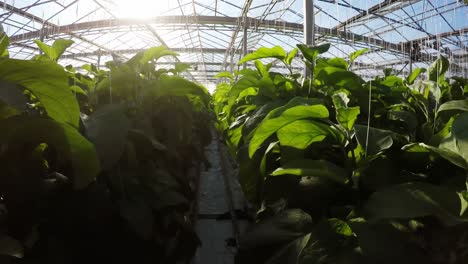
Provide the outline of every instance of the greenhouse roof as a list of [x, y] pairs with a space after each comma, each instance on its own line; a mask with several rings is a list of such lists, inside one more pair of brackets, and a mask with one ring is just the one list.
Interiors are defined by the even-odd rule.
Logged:
[[[165, 45], [179, 53], [178, 61], [189, 63], [193, 67], [189, 74], [199, 82], [207, 84], [215, 82], [214, 75], [220, 71], [237, 69], [236, 63], [243, 52], [244, 35], [246, 35], [247, 51], [251, 51], [263, 46], [269, 47], [279, 45], [288, 51], [303, 41], [303, 0], [10, 0], [0, 2], [1, 20], [4, 30], [10, 38], [10, 53], [13, 58], [29, 59], [40, 52], [33, 40], [40, 39], [47, 43], [59, 38], [73, 39], [74, 43], [61, 58], [60, 63], [78, 65], [90, 63], [104, 65], [106, 61], [119, 58], [124, 59], [129, 58], [138, 51], [154, 46]], [[365, 76], [374, 76], [381, 73], [383, 68], [391, 68], [403, 74], [408, 72], [410, 59], [413, 67], [425, 67], [441, 54], [450, 58], [451, 64], [450, 72], [454, 75], [468, 76], [468, 6], [462, 0], [412, 0], [408, 1], [386, 0], [314, 0], [315, 25], [315, 43], [329, 42], [333, 44], [326, 56], [346, 57], [355, 50], [369, 47], [370, 51], [358, 59], [355, 69]], [[160, 62], [163, 66], [172, 64], [176, 60], [170, 58]], [[295, 66], [299, 71], [303, 66], [300, 60], [296, 60]], [[284, 70], [277, 64], [278, 71]]]

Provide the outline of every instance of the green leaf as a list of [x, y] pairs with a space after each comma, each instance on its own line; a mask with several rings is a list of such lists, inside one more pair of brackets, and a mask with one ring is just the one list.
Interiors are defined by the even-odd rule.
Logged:
[[8, 49], [7, 49], [9, 44], [9, 40], [8, 36], [4, 33], [2, 33], [4, 32], [0, 33], [0, 58], [8, 58], [9, 54]]
[[403, 79], [400, 78], [396, 76], [390, 75], [392, 76], [387, 76], [384, 80], [379, 83], [383, 85], [384, 85], [391, 88], [398, 86], [403, 86]]
[[187, 63], [179, 62], [175, 62], [174, 67], [175, 72], [180, 73], [184, 72], [185, 71], [186, 71], [191, 68], [191, 65]]
[[317, 75], [317, 79], [322, 81], [326, 84], [331, 85], [335, 85], [346, 89], [353, 90], [361, 88], [364, 82], [362, 78], [350, 71], [344, 70], [345, 69], [329, 66], [328, 66], [321, 69]]
[[322, 123], [310, 120], [298, 120], [284, 126], [277, 131], [277, 135], [281, 146], [287, 146], [302, 150], [307, 148], [311, 144], [315, 142], [319, 142], [325, 139], [327, 135], [333, 135], [333, 131], [331, 130], [330, 126]]
[[18, 110], [6, 104], [1, 100], [0, 101], [0, 120], [5, 119], [18, 114]]
[[252, 158], [249, 157], [248, 152], [248, 145], [241, 145], [238, 149], [236, 157], [239, 165], [239, 180], [242, 187], [243, 192], [248, 201], [256, 206], [260, 206], [262, 201], [261, 197], [262, 195], [261, 189], [263, 185], [264, 177], [260, 172], [259, 164], [261, 163], [261, 155], [256, 155]]
[[347, 108], [348, 106], [349, 101], [350, 101], [347, 94], [344, 92], [337, 92], [332, 95], [332, 100], [335, 107], [336, 108]]
[[300, 263], [300, 257], [305, 248], [309, 242], [311, 238], [311, 234], [307, 234], [300, 237], [289, 243], [274, 254], [264, 263], [267, 264], [282, 264], [289, 263], [293, 264]]
[[431, 137], [429, 144], [432, 146], [439, 146], [443, 139], [449, 136], [450, 133], [452, 128], [453, 121], [454, 121], [456, 116], [452, 116], [442, 129]]
[[267, 167], [267, 159], [269, 154], [273, 151], [278, 148], [279, 144], [279, 141], [275, 141], [275, 142], [270, 143], [266, 150], [265, 149], [265, 153], [264, 153], [260, 163], [260, 172], [263, 177], [265, 177], [267, 172], [266, 173]]
[[336, 112], [336, 119], [341, 126], [348, 131], [351, 131], [353, 128], [357, 118], [360, 112], [359, 106], [352, 107], [348, 107], [349, 97], [343, 92], [340, 92], [333, 94], [332, 99], [335, 106]]
[[440, 144], [439, 148], [445, 148], [450, 150], [458, 154], [464, 158], [468, 163], [468, 112], [464, 112], [464, 113], [458, 116], [453, 122], [452, 127], [452, 131], [449, 136], [442, 140], [441, 144]]
[[273, 176], [288, 175], [292, 175], [304, 177], [305, 176], [324, 177], [341, 184], [346, 184], [348, 180], [346, 171], [343, 168], [339, 167], [332, 163], [324, 160], [310, 160], [305, 159], [301, 160], [294, 160], [280, 167], [274, 171], [271, 175]]
[[67, 48], [71, 46], [71, 45], [75, 42], [69, 39], [58, 39], [53, 42], [52, 47], [48, 45], [39, 40], [34, 41], [37, 45], [44, 53], [49, 59], [53, 61], [57, 61]]
[[140, 200], [132, 201], [123, 199], [119, 201], [120, 215], [127, 221], [129, 225], [136, 234], [141, 238], [145, 240], [150, 240], [154, 229], [154, 218], [151, 207], [148, 206], [144, 201]]
[[231, 73], [227, 71], [222, 71], [224, 72], [220, 72], [215, 75], [214, 78], [229, 78], [231, 81], [233, 78], [233, 77]]
[[17, 258], [23, 258], [24, 256], [24, 248], [21, 243], [21, 242], [9, 236], [5, 235], [0, 235], [0, 256], [2, 255], [11, 256]]
[[426, 72], [426, 69], [424, 68], [417, 68], [407, 77], [407, 81], [409, 84], [413, 84], [417, 77], [422, 73]]
[[330, 66], [338, 68], [345, 70], [347, 70], [349, 66], [347, 62], [343, 59], [341, 58], [332, 58], [327, 60], [327, 64]]
[[130, 122], [126, 116], [126, 107], [122, 105], [103, 105], [99, 109], [83, 120], [84, 125], [86, 129], [86, 134], [91, 142], [94, 144], [103, 170], [109, 170], [113, 168], [121, 158], [126, 142], [127, 134], [130, 128]]
[[178, 53], [175, 52], [171, 50], [164, 46], [156, 46], [158, 47], [153, 47], [140, 52], [135, 55], [127, 62], [125, 63], [131, 66], [141, 66], [151, 61], [156, 61], [160, 58], [164, 56], [178, 56]]
[[432, 81], [437, 82], [443, 80], [445, 72], [447, 71], [449, 67], [449, 63], [448, 59], [443, 56], [441, 56], [433, 62], [428, 69], [428, 79]]
[[289, 209], [255, 224], [251, 227], [251, 231], [243, 235], [240, 240], [240, 250], [253, 249], [263, 246], [274, 245], [291, 241], [308, 233], [312, 224], [312, 217], [300, 209]]
[[368, 51], [370, 50], [367, 48], [363, 48], [365, 49], [358, 50], [350, 54], [350, 64], [354, 64], [352, 63], [356, 60], [355, 59], [362, 55]]
[[309, 47], [307, 45], [303, 44], [297, 44], [298, 49], [300, 50], [304, 57], [308, 62], [313, 63], [319, 54], [322, 54], [328, 51], [330, 47], [330, 43], [326, 43], [317, 46]]
[[36, 118], [31, 118], [18, 116], [0, 121], [0, 142], [6, 144], [10, 144], [14, 146], [33, 142], [37, 144], [45, 143], [56, 148], [59, 154], [70, 163], [73, 170], [73, 184], [76, 189], [83, 189], [94, 180], [100, 171], [99, 161], [93, 145], [87, 140], [73, 127], [67, 124], [48, 119]]
[[389, 187], [378, 191], [372, 194], [364, 206], [365, 215], [372, 221], [378, 221], [384, 219], [409, 219], [427, 216], [436, 216], [447, 225], [455, 225], [464, 222], [468, 222], [468, 218], [460, 217], [461, 211], [461, 201], [458, 194], [450, 189], [441, 186], [437, 186], [427, 183], [420, 182], [416, 183], [408, 183]]
[[75, 94], [80, 94], [87, 97], [87, 93], [80, 87], [76, 85], [72, 85], [71, 87], [70, 85], [70, 90]]
[[392, 137], [393, 133], [392, 131], [377, 129], [369, 126], [369, 130], [368, 143], [367, 148], [366, 148], [367, 132], [367, 126], [359, 125], [355, 125], [355, 135], [357, 139], [359, 144], [363, 146], [363, 148], [367, 150], [367, 155], [371, 156], [389, 148], [393, 145], [393, 139]]
[[0, 100], [4, 102], [7, 105], [11, 107], [15, 108], [20, 111], [22, 111], [26, 110], [28, 101], [21, 86], [6, 82], [0, 80]]
[[170, 76], [163, 73], [155, 84], [152, 93], [156, 97], [168, 95], [177, 96], [184, 96], [190, 94], [198, 97], [207, 105], [210, 99], [209, 93], [204, 87], [179, 76]]
[[448, 149], [442, 148], [438, 148], [424, 144], [425, 143], [411, 143], [413, 144], [409, 144], [402, 147], [402, 150], [409, 152], [429, 152], [434, 153], [450, 162], [455, 165], [468, 171], [468, 167], [467, 163], [463, 157], [456, 153]]
[[329, 114], [327, 108], [322, 105], [308, 105], [311, 103], [318, 102], [304, 99], [306, 98], [299, 99], [294, 98], [284, 106], [274, 109], [266, 116], [253, 133], [254, 133], [249, 145], [249, 156], [252, 157], [253, 155], [266, 139], [272, 135], [281, 128], [297, 120], [307, 118], [328, 118]]
[[360, 113], [360, 108], [361, 107], [357, 106], [356, 107], [342, 108], [337, 108], [336, 111], [336, 116], [337, 120], [341, 126], [343, 126], [347, 131], [351, 131], [353, 129], [355, 121], [356, 121], [358, 116]]
[[449, 101], [441, 105], [440, 106], [437, 111], [438, 113], [443, 111], [454, 110], [468, 111], [468, 99], [464, 99], [466, 100], [457, 100]]
[[285, 50], [280, 46], [275, 46], [271, 48], [263, 47], [262, 47], [257, 50], [256, 51], [245, 56], [238, 62], [238, 65], [242, 64], [246, 62], [258, 59], [267, 58], [276, 58], [282, 60], [284, 60], [287, 56]]
[[366, 222], [361, 219], [353, 219], [349, 223], [358, 240], [358, 245], [362, 255], [364, 255], [365, 260], [357, 263], [383, 263], [387, 264], [394, 263], [404, 264], [425, 263], [430, 263], [426, 251], [421, 248], [410, 236], [407, 232], [403, 232], [391, 224], [386, 222], [374, 224]]
[[389, 110], [387, 116], [389, 120], [393, 120], [403, 122], [406, 126], [409, 132], [413, 132], [418, 126], [418, 122], [416, 114], [413, 112], [405, 111]]
[[30, 61], [10, 59], [0, 60], [0, 80], [22, 86], [28, 90], [39, 100], [49, 116], [57, 121], [67, 123], [78, 128], [79, 118], [79, 106], [75, 97], [69, 88], [67, 75], [61, 66], [53, 62], [43, 61]]
[[264, 65], [260, 60], [255, 60], [255, 66], [257, 69], [259, 73], [262, 77], [267, 77], [269, 76], [269, 72], [268, 72], [271, 66], [271, 63], [268, 67], [268, 65]]
[[299, 49], [295, 48], [290, 51], [285, 59], [285, 63], [288, 65], [291, 65], [292, 61], [296, 55], [298, 51], [298, 50]]
[[353, 234], [353, 232], [348, 224], [344, 221], [337, 218], [330, 218], [329, 220], [328, 218], [328, 223], [333, 230], [338, 234], [345, 236], [352, 236]]

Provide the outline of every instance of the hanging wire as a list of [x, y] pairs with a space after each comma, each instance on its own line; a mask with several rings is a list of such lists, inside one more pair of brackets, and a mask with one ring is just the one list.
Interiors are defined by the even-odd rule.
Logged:
[[113, 103], [112, 92], [112, 74], [111, 76], [112, 69], [110, 69], [109, 72], [109, 100], [111, 105]]
[[370, 80], [369, 83], [369, 92], [368, 109], [368, 114], [367, 125], [366, 138], [365, 153], [365, 157], [367, 157], [368, 149], [369, 138], [370, 130], [371, 109], [371, 104], [372, 88], [372, 80]]

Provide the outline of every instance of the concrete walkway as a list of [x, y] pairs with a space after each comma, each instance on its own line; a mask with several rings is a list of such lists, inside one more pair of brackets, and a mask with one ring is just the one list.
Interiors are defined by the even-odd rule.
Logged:
[[193, 264], [233, 264], [236, 251], [235, 243], [237, 236], [247, 225], [247, 220], [233, 218], [231, 212], [235, 209], [243, 209], [245, 204], [241, 188], [237, 180], [237, 174], [232, 164], [229, 160], [227, 151], [224, 145], [220, 144], [217, 135], [214, 135], [212, 142], [205, 148], [205, 152], [211, 167], [202, 172], [200, 178], [199, 198], [198, 205], [199, 209], [196, 230], [202, 242], [202, 246], [198, 250], [194, 258]]

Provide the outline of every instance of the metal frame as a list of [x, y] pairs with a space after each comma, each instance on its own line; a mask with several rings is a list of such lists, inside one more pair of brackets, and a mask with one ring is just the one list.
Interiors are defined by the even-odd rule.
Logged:
[[[430, 0], [412, 0], [408, 1], [394, 0], [383, 0], [378, 4], [365, 9], [350, 4], [348, 0], [288, 0], [279, 6], [280, 1], [272, 1], [255, 5], [254, 0], [244, 0], [241, 5], [235, 0], [214, 0], [214, 6], [210, 6], [202, 0], [179, 0], [166, 11], [167, 14], [179, 13], [182, 15], [165, 15], [143, 20], [117, 18], [102, 0], [93, 0], [97, 7], [88, 14], [80, 17], [73, 23], [66, 25], [55, 24], [49, 21], [64, 11], [78, 6], [81, 0], [71, 0], [66, 4], [53, 0], [36, 0], [33, 4], [19, 8], [0, 1], [0, 7], [7, 11], [0, 15], [0, 21], [17, 29], [10, 39], [13, 50], [12, 54], [30, 54], [38, 52], [31, 40], [65, 37], [76, 39], [76, 49], [62, 58], [84, 62], [93, 61], [94, 56], [106, 56], [111, 55], [124, 57], [138, 51], [133, 46], [113, 43], [111, 39], [102, 44], [102, 35], [113, 34], [116, 40], [124, 37], [128, 39], [127, 31], [132, 30], [134, 35], [142, 41], [141, 47], [148, 47], [154, 45], [166, 45], [184, 54], [183, 62], [189, 59], [198, 61], [198, 71], [203, 74], [194, 73], [193, 78], [199, 81], [212, 81], [211, 66], [219, 66], [219, 70], [227, 69], [228, 64], [233, 70], [235, 61], [256, 47], [263, 45], [280, 45], [291, 48], [304, 37], [304, 24], [315, 32], [307, 34], [319, 43], [325, 41], [335, 43], [333, 51], [346, 56], [350, 53], [348, 45], [354, 49], [368, 47], [372, 50], [365, 56], [370, 63], [357, 63], [358, 69], [372, 69], [384, 67], [398, 67], [407, 63], [414, 53], [413, 46], [419, 46], [422, 60], [429, 61], [436, 57], [434, 46], [442, 53], [446, 52], [448, 46], [457, 48], [457, 54], [449, 54], [454, 62], [452, 69], [468, 76], [466, 57], [468, 57], [468, 26], [457, 30], [450, 22], [446, 13], [465, 7], [458, 1], [441, 3]], [[451, 30], [436, 34], [428, 32], [422, 23], [433, 16], [439, 16]], [[321, 3], [334, 4], [338, 7], [354, 10], [359, 14], [343, 19], [339, 19]], [[47, 18], [40, 18], [32, 12], [32, 8], [56, 4], [60, 6], [58, 12]], [[307, 19], [319, 15], [323, 15], [331, 19], [337, 25], [327, 28], [318, 26]], [[111, 16], [103, 20], [86, 21], [86, 16], [100, 10], [104, 11]], [[380, 36], [389, 32], [396, 32], [404, 41], [397, 43], [389, 42]], [[407, 28], [421, 32], [426, 36], [414, 39], [404, 33]], [[301, 11], [293, 8], [300, 1], [310, 6]], [[425, 10], [416, 12], [412, 6], [426, 2]], [[31, 22], [12, 21], [12, 15], [18, 15]], [[386, 58], [393, 53], [400, 64], [389, 62]], [[282, 19], [287, 16], [296, 18], [296, 23], [287, 19], [269, 20], [268, 16]], [[378, 26], [368, 26], [365, 22], [378, 20], [382, 23]], [[355, 29], [362, 25], [369, 31], [357, 34]], [[175, 31], [179, 34], [179, 38], [165, 32]], [[401, 9], [400, 16], [390, 16]], [[38, 23], [43, 27], [35, 29], [34, 22]], [[228, 5], [232, 12], [222, 10]], [[173, 59], [165, 63], [171, 64], [177, 61]], [[228, 15], [233, 12], [238, 14], [234, 17]], [[309, 15], [303, 16], [304, 11], [309, 11]], [[208, 12], [215, 15], [200, 15]], [[315, 43], [305, 41], [309, 46]], [[430, 11], [427, 16], [422, 13]], [[413, 64], [409, 61], [410, 70]]]

